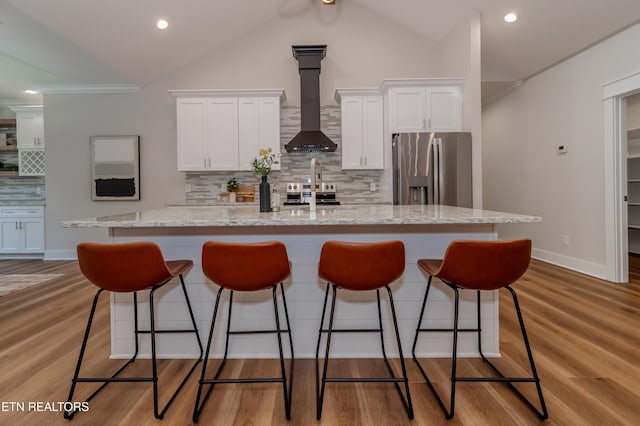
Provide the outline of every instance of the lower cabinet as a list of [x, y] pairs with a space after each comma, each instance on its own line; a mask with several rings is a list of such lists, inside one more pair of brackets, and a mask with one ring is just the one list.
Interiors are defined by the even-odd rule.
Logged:
[[35, 206], [37, 207], [0, 207], [0, 254], [37, 254], [44, 253], [44, 211], [43, 207]]

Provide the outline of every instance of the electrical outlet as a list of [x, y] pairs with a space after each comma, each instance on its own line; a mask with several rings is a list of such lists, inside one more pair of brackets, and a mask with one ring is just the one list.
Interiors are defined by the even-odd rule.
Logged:
[[570, 243], [570, 241], [569, 236], [565, 234], [566, 235], [561, 235], [561, 243], [563, 247], [569, 247]]
[[370, 185], [370, 191], [376, 191], [377, 187], [376, 183], [375, 182], [371, 182]]
[[191, 184], [187, 184], [186, 183], [185, 188], [186, 193], [190, 193], [192, 190]]
[[36, 191], [37, 195], [41, 195], [42, 193], [42, 188], [41, 186], [37, 186], [36, 189]]

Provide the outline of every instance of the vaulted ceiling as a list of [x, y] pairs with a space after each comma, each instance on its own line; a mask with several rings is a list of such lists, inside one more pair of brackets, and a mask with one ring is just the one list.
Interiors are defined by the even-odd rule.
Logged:
[[[430, 40], [438, 41], [462, 20], [479, 13], [481, 18], [483, 91], [494, 92], [510, 87], [640, 20], [640, 0], [337, 0], [335, 6], [322, 6], [320, 0], [108, 0], [0, 0], [0, 100], [9, 101], [30, 99], [22, 91], [33, 86], [79, 84], [129, 84], [144, 85], [173, 70], [198, 58], [256, 27], [280, 16], [295, 16], [315, 7], [322, 14], [339, 14], [345, 2], [354, 2], [402, 25]], [[155, 20], [165, 16], [170, 22], [170, 31], [161, 32], [155, 28]], [[520, 18], [514, 25], [505, 23], [502, 16], [511, 11], [517, 12]]]

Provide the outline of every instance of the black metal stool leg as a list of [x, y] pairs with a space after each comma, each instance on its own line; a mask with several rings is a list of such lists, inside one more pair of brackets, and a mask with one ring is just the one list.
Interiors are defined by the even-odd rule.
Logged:
[[288, 396], [289, 406], [291, 406], [292, 400], [293, 381], [294, 375], [294, 368], [295, 358], [293, 342], [292, 333], [292, 328], [290, 322], [284, 289], [283, 283], [281, 281], [280, 286], [284, 310], [288, 336], [290, 347], [291, 358], [290, 362], [289, 383]]
[[324, 328], [324, 324], [326, 309], [328, 298], [329, 293], [330, 283], [326, 283], [325, 295], [322, 310], [320, 325], [318, 332], [318, 338], [316, 347], [315, 360], [315, 367], [316, 389], [316, 401], [318, 406], [318, 402], [320, 393], [320, 383], [319, 360], [319, 353], [323, 330]]
[[197, 423], [203, 408], [210, 394], [214, 384], [210, 384], [209, 388], [200, 404], [200, 400], [203, 386], [206, 375], [206, 371], [211, 347], [213, 334], [219, 305], [220, 297], [224, 289], [223, 287], [220, 287], [217, 293], [212, 318], [209, 334], [203, 360], [203, 364], [196, 398], [194, 410], [192, 418], [193, 422]]
[[[413, 420], [414, 416], [409, 386], [409, 382], [406, 369], [397, 321], [394, 303], [391, 290], [387, 284], [386, 287], [390, 303], [393, 322], [398, 348], [403, 380], [405, 385], [406, 400], [401, 391], [398, 382], [393, 382], [400, 396], [402, 402], [407, 412], [409, 420]], [[392, 378], [395, 378], [393, 371], [388, 361], [386, 361], [388, 367], [391, 373]]]
[[287, 383], [285, 363], [284, 358], [279, 315], [278, 311], [277, 296], [277, 286], [274, 286], [272, 290], [272, 294], [274, 309], [276, 328], [276, 333], [279, 351], [280, 363], [282, 378], [283, 389], [283, 393], [285, 409], [285, 415], [287, 420], [291, 420], [291, 402], [289, 398], [289, 393], [287, 387]]
[[453, 336], [452, 359], [451, 381], [450, 400], [450, 408], [448, 413], [445, 408], [445, 414], [447, 419], [452, 419], [454, 415], [455, 405], [455, 395], [457, 379], [457, 350], [459, 318], [459, 291], [457, 287], [454, 287], [454, 315]]
[[[323, 402], [326, 380], [326, 376], [328, 365], [329, 356], [330, 350], [330, 344], [333, 325], [336, 297], [336, 286], [332, 284], [332, 301], [330, 311], [329, 322], [327, 332], [327, 337], [325, 354], [321, 384], [320, 392], [317, 396], [317, 420], [321, 420]], [[321, 327], [320, 333], [322, 333], [322, 329]], [[323, 317], [324, 315], [324, 309], [323, 311]]]
[[[256, 330], [231, 330], [231, 321], [234, 291], [230, 291], [224, 354], [214, 376], [210, 379], [206, 378], [206, 367], [211, 348], [213, 332], [221, 294], [224, 288], [220, 288], [216, 300], [203, 366], [192, 420], [196, 424], [204, 407], [216, 384], [247, 383], [264, 383], [283, 382], [283, 387], [286, 417], [290, 420], [293, 373], [293, 363], [294, 351], [287, 305], [282, 283], [280, 283], [283, 294], [283, 303], [287, 327], [286, 331], [281, 328], [277, 300], [277, 285], [271, 286], [276, 325], [276, 329]], [[279, 351], [281, 371], [280, 377], [268, 378], [219, 378], [225, 365], [229, 351], [230, 335], [264, 334], [276, 333]], [[287, 388], [287, 381], [282, 340], [282, 333], [289, 333], [289, 342], [291, 346], [291, 353], [292, 359], [289, 380], [289, 388]], [[203, 385], [209, 385], [208, 389], [201, 399]]]
[[512, 296], [523, 338], [531, 369], [541, 406], [541, 412], [530, 403], [528, 399], [524, 400], [536, 413], [540, 419], [544, 420], [548, 418], [548, 411], [544, 399], [539, 377], [535, 365], [532, 352], [526, 331], [523, 318], [517, 297], [515, 291], [510, 286], [506, 286]]
[[150, 334], [152, 358], [152, 372], [153, 392], [154, 414], [155, 418], [160, 419], [163, 417], [159, 412], [158, 405], [158, 378], [157, 369], [156, 346], [154, 302], [154, 295], [156, 288], [153, 288], [150, 292], [149, 298], [150, 320]]
[[[138, 328], [137, 301], [137, 293], [133, 292], [134, 304], [134, 324], [135, 350], [133, 356], [112, 375], [109, 377], [79, 377], [80, 370], [87, 344], [90, 331], [98, 300], [104, 289], [96, 291], [90, 312], [89, 318], [76, 368], [73, 379], [68, 402], [72, 402], [73, 395], [77, 382], [92, 382], [103, 383], [95, 391], [86, 398], [84, 402], [88, 402], [91, 400], [110, 383], [115, 381], [128, 382], [135, 382], [150, 381], [150, 379], [144, 378], [117, 378], [117, 376], [136, 360], [139, 346], [138, 341], [138, 337], [139, 333]], [[64, 418], [69, 420], [73, 418], [77, 412], [77, 410], [69, 412], [63, 411]]]
[[[416, 330], [412, 353], [413, 359], [444, 414], [447, 419], [451, 419], [454, 415], [455, 399], [457, 358], [458, 317], [459, 301], [459, 292], [456, 286], [444, 283], [454, 291], [454, 309], [453, 328], [421, 328], [421, 326], [433, 276], [429, 276], [424, 299]], [[448, 409], [434, 386], [425, 370], [417, 358], [415, 351], [417, 344], [419, 332], [453, 332], [452, 357], [450, 401]]]
[[416, 328], [416, 332], [412, 348], [412, 357], [417, 364], [418, 361], [415, 353], [417, 345], [419, 333], [421, 332], [421, 326], [423, 319], [426, 305], [431, 285], [432, 277], [433, 276], [429, 276], [426, 289], [425, 294], [421, 308], [418, 323]]
[[[103, 289], [99, 289], [96, 293], [94, 297], [87, 325], [85, 331], [80, 351], [69, 394], [67, 402], [72, 402], [72, 400], [84, 355], [94, 316], [97, 304], [99, 297], [103, 291]], [[75, 411], [73, 412], [64, 411], [64, 419], [71, 419], [75, 415]], [[106, 382], [103, 386], [106, 386]]]

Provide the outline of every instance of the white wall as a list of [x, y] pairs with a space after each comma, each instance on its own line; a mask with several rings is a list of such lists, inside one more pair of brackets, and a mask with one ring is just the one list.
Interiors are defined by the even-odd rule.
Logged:
[[[108, 233], [103, 230], [63, 229], [57, 224], [65, 220], [156, 208], [184, 200], [184, 175], [176, 171], [175, 101], [167, 91], [173, 89], [285, 88], [288, 105], [299, 105], [299, 79], [297, 65], [291, 50], [291, 44], [328, 44], [327, 57], [323, 60], [320, 79], [322, 104], [334, 104], [334, 90], [339, 87], [377, 87], [386, 78], [438, 76], [449, 71], [438, 64], [439, 45], [428, 40], [353, 3], [345, 2], [336, 20], [324, 20], [313, 10], [297, 17], [279, 18], [198, 60], [146, 86], [140, 93], [116, 95], [46, 95], [44, 99], [47, 166], [46, 258], [72, 257], [77, 242], [84, 240], [105, 241]], [[115, 135], [141, 135], [141, 202], [90, 201], [89, 138], [93, 135]]]
[[[534, 256], [597, 276], [604, 276], [605, 250], [603, 107], [603, 83], [640, 71], [640, 56], [632, 54], [640, 41], [640, 25], [636, 25], [532, 78], [514, 93], [488, 106], [482, 113], [483, 131], [484, 208], [542, 215], [542, 223], [515, 228], [501, 227], [501, 237], [527, 236], [533, 238]], [[568, 153], [563, 155], [556, 154], [556, 146], [568, 144]], [[562, 246], [562, 235], [569, 236], [569, 247]]]
[[473, 206], [481, 209], [483, 200], [482, 191], [483, 186], [482, 175], [482, 131], [481, 108], [481, 71], [480, 50], [481, 38], [480, 18], [478, 14], [467, 20], [459, 22], [441, 41], [438, 53], [438, 71], [442, 77], [463, 77], [465, 81], [463, 92], [463, 130], [472, 132], [472, 165], [473, 187]]
[[14, 119], [16, 118], [15, 113], [10, 108], [6, 107], [0, 107], [0, 119]]

